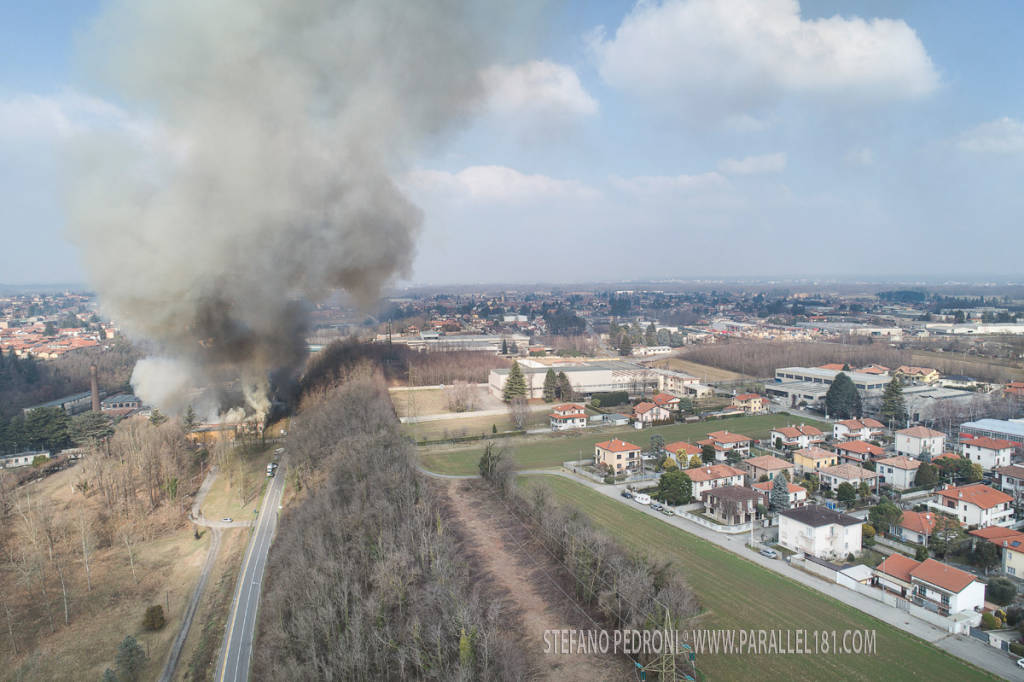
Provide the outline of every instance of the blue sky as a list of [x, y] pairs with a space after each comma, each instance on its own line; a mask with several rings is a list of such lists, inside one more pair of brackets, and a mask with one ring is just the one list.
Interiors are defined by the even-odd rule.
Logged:
[[[1013, 34], [1024, 22], [1021, 3], [843, 2], [768, 0], [669, 0], [645, 3], [564, 2], [545, 13], [531, 40], [481, 74], [486, 94], [465, 126], [425, 145], [395, 179], [425, 212], [411, 281], [421, 283], [754, 276], [1013, 275], [1020, 272], [1024, 208], [1024, 57]], [[101, 3], [52, 1], [44, 6], [4, 2], [0, 13], [0, 181], [4, 246], [0, 254], [0, 283], [76, 281], [84, 277], [76, 250], [63, 239], [63, 147], [69, 139], [100, 129], [130, 125], [136, 114], [89, 79], [77, 44]]]

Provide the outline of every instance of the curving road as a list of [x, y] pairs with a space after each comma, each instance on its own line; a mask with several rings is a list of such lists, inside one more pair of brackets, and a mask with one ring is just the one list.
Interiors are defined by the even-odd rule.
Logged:
[[248, 680], [255, 626], [267, 556], [276, 528], [279, 507], [284, 489], [284, 465], [282, 464], [268, 487], [241, 567], [229, 616], [216, 676], [218, 682], [242, 682]]

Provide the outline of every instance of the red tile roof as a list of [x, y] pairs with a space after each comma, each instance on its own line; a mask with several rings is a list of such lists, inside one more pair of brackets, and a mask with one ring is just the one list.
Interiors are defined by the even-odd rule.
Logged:
[[642, 402], [634, 406], [634, 414], [643, 414], [659, 406], [654, 403], [648, 402]]
[[1024, 480], [1024, 467], [1016, 465], [1010, 465], [1008, 466], [998, 467], [994, 469], [995, 472], [1006, 477]]
[[773, 429], [774, 432], [780, 433], [787, 438], [797, 438], [802, 435], [811, 436], [819, 436], [823, 433], [818, 429], [812, 426], [806, 425], [792, 426], [781, 427]]
[[805, 458], [814, 460], [833, 459], [837, 457], [836, 453], [824, 449], [816, 446], [810, 446], [812, 447], [805, 448], [795, 451], [794, 455], [798, 454]]
[[845, 366], [843, 363], [828, 363], [817, 367], [821, 369], [836, 371], [842, 371]]
[[653, 396], [652, 400], [655, 404], [663, 406], [672, 402], [678, 401], [679, 398], [670, 394], [664, 393], [660, 393]]
[[825, 474], [844, 479], [848, 481], [853, 479], [864, 480], [869, 480], [877, 477], [876, 473], [855, 464], [839, 464], [839, 465], [818, 470], [820, 474]]
[[616, 438], [608, 441], [598, 443], [594, 446], [611, 452], [622, 452], [636, 450], [640, 450], [639, 446], [621, 440]]
[[751, 458], [744, 461], [748, 467], [768, 470], [780, 470], [793, 467], [793, 464], [787, 462], [773, 456], [768, 455]]
[[877, 459], [876, 464], [884, 464], [896, 468], [906, 470], [913, 470], [917, 469], [921, 466], [922, 462], [902, 455], [878, 460]]
[[896, 434], [918, 438], [931, 438], [944, 436], [944, 434], [935, 430], [921, 426], [917, 426], [897, 431]]
[[717, 464], [709, 466], [703, 466], [698, 468], [688, 469], [685, 472], [693, 482], [703, 482], [736, 476], [742, 476], [744, 472], [731, 466], [723, 464]]
[[748, 442], [752, 440], [750, 437], [740, 434], [731, 433], [725, 430], [708, 433], [708, 439], [722, 443], [735, 443]]
[[665, 445], [666, 451], [676, 454], [682, 453], [689, 456], [701, 454], [701, 449], [694, 445], [684, 441], [677, 441]]
[[[771, 492], [775, 481], [766, 481], [764, 482], [758, 482], [751, 485], [752, 488], [765, 492]], [[802, 486], [787, 482], [787, 488], [789, 493], [798, 493], [802, 491], [806, 493], [806, 488], [802, 487]]]
[[917, 512], [908, 510], [903, 512], [903, 517], [900, 523], [901, 527], [911, 531], [925, 535], [929, 535], [933, 532], [935, 525], [935, 514], [931, 512]]
[[946, 498], [971, 503], [983, 509], [988, 509], [1004, 503], [1012, 502], [1013, 498], [1009, 495], [982, 484], [972, 484], [967, 486], [951, 487], [936, 491], [936, 494]]
[[863, 441], [855, 440], [842, 443], [838, 443], [834, 446], [839, 450], [853, 452], [859, 454], [866, 454], [873, 457], [883, 456], [884, 450], [880, 447]]
[[963, 445], [970, 445], [975, 447], [993, 450], [1001, 450], [1016, 447], [1016, 443], [1008, 440], [996, 439], [985, 436], [979, 436], [961, 440]]
[[957, 594], [977, 579], [971, 574], [930, 558], [910, 571], [911, 576]]
[[920, 565], [918, 561], [897, 553], [893, 553], [877, 566], [877, 570], [888, 575], [907, 583], [911, 583], [911, 572]]
[[1002, 548], [1020, 553], [1024, 553], [1024, 534], [1019, 531], [995, 526], [988, 527], [969, 531], [969, 534], [985, 539]]
[[739, 394], [734, 397], [734, 400], [739, 401], [745, 401], [762, 398], [763, 397], [756, 393], [745, 393], [743, 394]]

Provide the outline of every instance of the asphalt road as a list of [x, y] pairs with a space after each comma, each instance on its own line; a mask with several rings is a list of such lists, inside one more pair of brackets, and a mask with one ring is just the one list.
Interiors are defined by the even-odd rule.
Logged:
[[255, 626], [267, 556], [275, 532], [279, 507], [284, 487], [284, 466], [281, 465], [266, 492], [241, 568], [229, 617], [216, 677], [219, 682], [242, 682], [248, 680]]

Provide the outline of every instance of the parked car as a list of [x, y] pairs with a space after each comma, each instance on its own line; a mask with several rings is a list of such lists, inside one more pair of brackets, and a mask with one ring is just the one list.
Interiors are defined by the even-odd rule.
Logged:
[[652, 510], [656, 511], [660, 511], [664, 508], [662, 504], [656, 502], [652, 502], [650, 506]]
[[1017, 660], [1017, 666], [1021, 668], [1024, 668], [1024, 658], [1021, 658]]
[[778, 553], [774, 550], [765, 548], [760, 549], [760, 554], [768, 558], [775, 559], [778, 557]]
[[624, 498], [628, 499], [632, 499], [633, 495], [630, 491], [626, 490], [622, 490], [620, 494]]
[[234, 520], [230, 517], [225, 517], [221, 519], [222, 522], [227, 523], [232, 523], [233, 521]]
[[643, 505], [648, 505], [651, 503], [651, 499], [649, 495], [640, 493], [635, 495], [633, 499], [636, 502]]
[[670, 507], [666, 506], [660, 511], [667, 516], [673, 516], [676, 514], [675, 513]]

